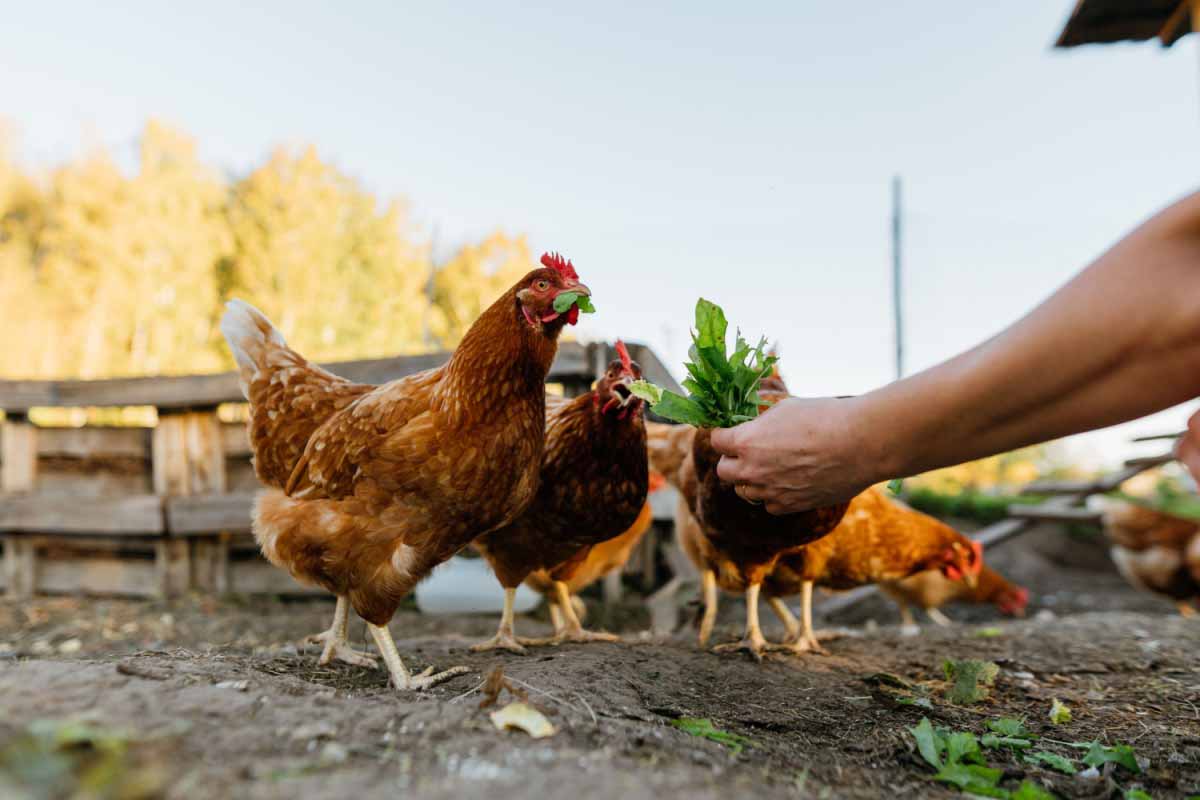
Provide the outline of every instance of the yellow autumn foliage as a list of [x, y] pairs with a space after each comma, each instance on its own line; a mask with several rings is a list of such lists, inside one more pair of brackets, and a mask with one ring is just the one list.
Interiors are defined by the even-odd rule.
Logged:
[[232, 180], [201, 162], [191, 137], [153, 121], [143, 130], [135, 168], [123, 169], [110, 154], [99, 150], [38, 175], [22, 169], [0, 129], [0, 340], [0, 377], [93, 377], [140, 374], [179, 374], [227, 369], [232, 363], [217, 328], [224, 300], [236, 295], [264, 309], [296, 349], [317, 360], [375, 357], [453, 346], [479, 311], [533, 263], [525, 240], [497, 233], [476, 244], [467, 244], [435, 270], [427, 244], [400, 202], [383, 202], [309, 148], [277, 150], [245, 176]]

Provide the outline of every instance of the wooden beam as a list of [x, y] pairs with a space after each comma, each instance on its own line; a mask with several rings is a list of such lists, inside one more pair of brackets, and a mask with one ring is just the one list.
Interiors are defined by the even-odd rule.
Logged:
[[166, 498], [166, 525], [169, 535], [176, 537], [211, 536], [223, 531], [230, 533], [250, 533], [251, 509], [256, 492], [238, 492], [181, 497]]
[[[177, 410], [213, 407], [223, 403], [244, 401], [234, 372], [217, 374], [171, 377], [158, 376], [87, 381], [0, 381], [0, 410], [23, 412], [32, 407], [137, 406], [153, 406], [160, 409]], [[379, 384], [444, 364], [450, 354], [444, 352], [430, 354], [334, 363], [323, 365], [330, 371], [356, 382]], [[550, 381], [578, 379], [591, 374], [587, 348], [576, 342], [563, 342], [548, 377]]]
[[1009, 515], [1016, 518], [1046, 521], [1071, 522], [1098, 522], [1101, 517], [1099, 513], [1088, 508], [1076, 507], [1044, 507], [1044, 505], [1027, 505], [1013, 504], [1008, 511]]
[[21, 496], [6, 497], [0, 505], [0, 532], [10, 533], [78, 535], [82, 536], [97, 535], [158, 536], [164, 531], [161, 497], [152, 494], [117, 497], [86, 498], [67, 496], [33, 494]]
[[[4, 496], [0, 504], [0, 517], [19, 500], [25, 500], [35, 488], [37, 472], [38, 430], [23, 414], [9, 414], [0, 427], [0, 491]], [[32, 596], [37, 582], [37, 551], [33, 544], [22, 536], [14, 535], [4, 537], [5, 557], [6, 595], [15, 598], [28, 598]]]
[[150, 429], [145, 428], [93, 427], [70, 428], [60, 427], [38, 427], [37, 452], [39, 457], [88, 459], [120, 457], [150, 459]]

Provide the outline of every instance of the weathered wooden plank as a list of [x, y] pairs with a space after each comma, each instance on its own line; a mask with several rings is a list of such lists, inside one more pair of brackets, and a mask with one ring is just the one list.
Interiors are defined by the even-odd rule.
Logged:
[[[36, 406], [65, 407], [96, 406], [131, 406], [148, 405], [163, 409], [203, 408], [244, 400], [234, 372], [216, 374], [170, 377], [157, 376], [86, 381], [0, 381], [0, 409], [20, 412]], [[324, 364], [330, 371], [354, 381], [377, 384], [441, 365], [449, 358], [449, 352]], [[548, 380], [573, 379], [590, 372], [585, 347], [577, 342], [563, 342]]]
[[42, 559], [38, 576], [37, 592], [55, 594], [149, 597], [155, 596], [159, 588], [154, 562], [144, 559], [134, 559], [103, 555]]
[[120, 457], [149, 459], [150, 455], [150, 430], [146, 428], [96, 427], [66, 428], [38, 427], [37, 452], [40, 458], [70, 458], [87, 459]]
[[3, 497], [0, 501], [0, 532], [11, 533], [87, 535], [112, 534], [139, 536], [152, 536], [161, 534], [164, 530], [161, 498], [154, 494], [112, 498], [77, 498], [35, 495]]
[[252, 455], [246, 423], [223, 423], [221, 427], [222, 447], [226, 458], [244, 458]]
[[250, 533], [251, 508], [256, 492], [238, 492], [166, 498], [166, 527], [169, 534], [174, 537], [206, 536], [221, 532], [236, 533]]
[[[7, 415], [0, 429], [0, 489], [0, 515], [19, 498], [23, 498], [36, 488], [38, 430], [24, 415]], [[37, 569], [37, 550], [21, 536], [10, 535], [5, 538], [6, 595], [15, 598], [27, 598], [33, 595]]]
[[275, 567], [265, 560], [260, 558], [246, 560], [235, 560], [230, 564], [229, 591], [244, 594], [267, 594], [291, 596], [329, 596], [328, 592], [317, 587], [307, 586], [296, 582], [288, 573]]

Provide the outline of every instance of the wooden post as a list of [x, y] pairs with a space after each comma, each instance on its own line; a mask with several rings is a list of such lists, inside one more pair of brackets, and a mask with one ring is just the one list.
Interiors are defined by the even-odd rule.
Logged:
[[[214, 409], [199, 411], [170, 412], [160, 409], [158, 423], [154, 430], [152, 450], [154, 491], [163, 496], [180, 496], [225, 492], [227, 484], [221, 426]], [[168, 532], [156, 545], [156, 563], [160, 594], [165, 597], [194, 588], [215, 589], [217, 566], [213, 563], [219, 551], [213, 541], [172, 539]]]
[[[37, 429], [24, 414], [10, 412], [6, 417], [0, 430], [0, 492], [7, 494], [32, 492], [35, 487], [37, 471]], [[32, 596], [36, 589], [36, 549], [28, 538], [15, 534], [11, 534], [4, 537], [7, 595], [14, 598], [27, 598]]]

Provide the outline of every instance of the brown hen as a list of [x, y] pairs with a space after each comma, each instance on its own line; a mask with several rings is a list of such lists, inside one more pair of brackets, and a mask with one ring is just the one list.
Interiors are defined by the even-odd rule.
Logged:
[[493, 569], [505, 592], [505, 607], [497, 633], [491, 640], [475, 646], [475, 650], [502, 648], [519, 652], [525, 650], [513, 632], [513, 604], [516, 588], [532, 574], [545, 569], [554, 585], [559, 608], [567, 623], [551, 641], [615, 640], [615, 636], [584, 631], [570, 602], [569, 582], [583, 569], [594, 546], [619, 536], [633, 524], [646, 503], [648, 476], [643, 402], [629, 392], [629, 384], [641, 377], [640, 367], [630, 359], [622, 342], [617, 345], [621, 358], [613, 361], [591, 391], [569, 401], [553, 403], [546, 412], [546, 443], [539, 488], [532, 504], [513, 522], [480, 537], [474, 542]]
[[266, 558], [302, 582], [325, 588], [340, 598], [321, 661], [336, 657], [362, 664], [363, 657], [347, 649], [345, 633], [350, 605], [364, 619], [398, 689], [419, 689], [465, 670], [456, 668], [434, 675], [431, 669], [413, 677], [404, 666], [386, 626], [404, 596], [430, 571], [480, 534], [510, 523], [530, 504], [537, 489], [545, 432], [545, 377], [552, 363], [563, 325], [578, 318], [577, 304], [562, 313], [554, 310], [555, 299], [565, 291], [588, 295], [569, 261], [547, 254], [542, 267], [527, 274], [477, 318], [446, 365], [376, 387], [352, 383], [315, 366], [287, 346], [280, 334], [260, 312], [237, 300], [230, 303], [221, 327], [238, 363], [242, 388], [251, 405], [250, 434], [257, 474], [271, 489], [261, 492], [254, 508], [254, 533]]

